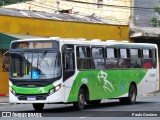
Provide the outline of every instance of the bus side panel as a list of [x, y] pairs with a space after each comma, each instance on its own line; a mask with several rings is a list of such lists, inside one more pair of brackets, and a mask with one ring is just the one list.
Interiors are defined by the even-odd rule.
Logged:
[[142, 74], [146, 73], [145, 74], [145, 75], [142, 79], [140, 83], [138, 85], [138, 95], [143, 95], [144, 94], [153, 92], [157, 90], [157, 82], [156, 69], [141, 69], [141, 73], [140, 71], [141, 75], [142, 78]]
[[[67, 102], [76, 102], [78, 99], [78, 94], [80, 87], [84, 84], [88, 87], [89, 91], [89, 100], [94, 100], [112, 98], [118, 98], [123, 96], [125, 98], [128, 93], [129, 87], [132, 81], [133, 81], [138, 85], [142, 80], [146, 74], [146, 70], [143, 70], [143, 71], [140, 75], [139, 71], [141, 71], [140, 69], [136, 69], [134, 70], [103, 70], [85, 71], [80, 71], [76, 78], [75, 77], [73, 84], [71, 85], [70, 83], [71, 88], [70, 91], [65, 92], [65, 94], [69, 94], [68, 97]], [[66, 97], [67, 99], [67, 96]]]

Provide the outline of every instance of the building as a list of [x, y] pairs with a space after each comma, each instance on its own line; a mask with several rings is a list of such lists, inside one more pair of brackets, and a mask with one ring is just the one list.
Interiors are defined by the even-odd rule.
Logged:
[[114, 22], [115, 24], [124, 25], [128, 25], [128, 21], [130, 20], [130, 10], [131, 2], [128, 0], [79, 0], [81, 1], [77, 0], [31, 0], [33, 1], [29, 1], [15, 4], [4, 6], [6, 8], [13, 8], [27, 10], [44, 11], [49, 13], [53, 13], [56, 11], [60, 11], [64, 12], [66, 10], [70, 10], [70, 12], [81, 15], [86, 15], [88, 16], [93, 14], [100, 17], [107, 19], [105, 20], [110, 20]]

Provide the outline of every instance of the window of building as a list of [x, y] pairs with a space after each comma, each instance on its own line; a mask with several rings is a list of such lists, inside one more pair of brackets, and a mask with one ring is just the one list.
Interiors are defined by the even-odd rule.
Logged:
[[141, 68], [141, 53], [139, 49], [130, 49], [131, 65], [131, 68]]
[[143, 56], [142, 61], [142, 68], [152, 68], [153, 64], [152, 66], [152, 54], [151, 50], [147, 49], [143, 49], [142, 52]]
[[120, 54], [119, 63], [119, 67], [122, 68], [130, 68], [130, 60], [129, 49], [119, 49], [119, 56]]
[[97, 8], [103, 8], [103, 0], [97, 0]]
[[77, 69], [91, 69], [91, 62], [90, 51], [90, 47], [88, 46], [79, 46], [76, 48], [77, 52]]
[[104, 56], [104, 49], [100, 47], [96, 47], [98, 48], [92, 48], [92, 59], [93, 57], [92, 61], [93, 59], [92, 64], [92, 68], [95, 69], [105, 69], [105, 65]]
[[118, 62], [117, 53], [117, 49], [115, 48], [106, 48], [106, 67], [109, 69], [113, 69], [118, 68]]

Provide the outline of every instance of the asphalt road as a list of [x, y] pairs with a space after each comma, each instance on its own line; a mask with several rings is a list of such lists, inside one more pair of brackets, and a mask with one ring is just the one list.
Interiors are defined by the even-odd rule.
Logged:
[[[16, 115], [17, 115], [16, 111], [17, 112], [21, 114], [20, 116], [23, 115], [27, 115], [28, 117], [28, 113], [32, 115], [34, 115], [31, 113], [38, 113], [37, 115], [42, 117], [41, 119], [39, 117], [38, 120], [44, 119], [43, 117], [49, 117], [47, 118], [49, 119], [53, 119], [53, 117], [57, 120], [57, 119], [61, 119], [61, 117], [65, 117], [65, 119], [74, 119], [75, 116], [77, 120], [78, 119], [101, 119], [105, 119], [105, 120], [110, 117], [113, 117], [109, 119], [111, 120], [113, 119], [117, 119], [120, 117], [124, 117], [124, 119], [127, 119], [128, 116], [131, 119], [137, 117], [137, 118], [140, 117], [140, 119], [144, 119], [148, 118], [149, 120], [153, 118], [153, 117], [148, 117], [145, 115], [151, 115], [151, 113], [154, 117], [155, 115], [154, 119], [159, 119], [160, 116], [160, 96], [156, 96], [150, 97], [152, 96], [147, 96], [145, 97], [138, 97], [137, 99], [137, 103], [133, 105], [121, 105], [118, 100], [108, 100], [102, 101], [102, 103], [101, 104], [97, 106], [93, 105], [87, 105], [83, 111], [78, 111], [73, 108], [72, 105], [56, 104], [46, 104], [43, 111], [39, 112], [41, 113], [34, 111], [34, 110], [31, 104], [21, 104], [1, 105], [0, 107], [0, 111], [4, 112], [5, 111], [13, 111], [12, 113], [12, 117], [14, 116], [14, 118], [12, 118], [12, 120], [17, 119]], [[24, 118], [27, 119], [33, 119], [31, 118]], [[159, 117], [157, 117], [155, 116], [158, 115]]]

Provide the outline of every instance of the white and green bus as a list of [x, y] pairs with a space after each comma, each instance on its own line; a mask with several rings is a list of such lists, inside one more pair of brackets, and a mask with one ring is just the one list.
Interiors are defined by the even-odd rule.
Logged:
[[91, 40], [67, 38], [59, 38], [54, 37], [50, 38], [43, 38], [19, 40], [13, 41], [11, 44], [9, 52], [10, 54], [10, 59], [9, 92], [9, 97], [10, 103], [32, 103], [35, 110], [43, 110], [44, 104], [59, 103], [63, 103], [68, 104], [72, 103], [78, 109], [84, 109], [84, 104], [99, 104], [102, 99], [119, 99], [120, 103], [135, 104], [137, 95], [140, 95], [156, 91], [159, 87], [159, 77], [158, 54], [158, 49], [156, 44], [132, 43], [109, 41]]

